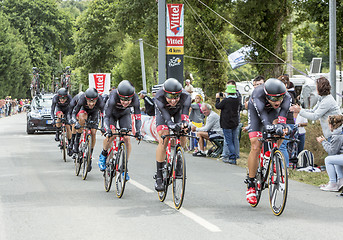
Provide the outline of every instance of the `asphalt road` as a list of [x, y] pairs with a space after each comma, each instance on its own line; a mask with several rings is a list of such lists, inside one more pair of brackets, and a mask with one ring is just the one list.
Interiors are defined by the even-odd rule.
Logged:
[[[143, 142], [139, 145], [133, 140], [133, 148], [129, 163], [129, 171], [131, 179], [128, 183], [122, 199], [116, 198], [114, 191], [105, 192], [103, 185], [103, 177], [96, 165], [97, 159], [93, 163], [93, 169], [85, 182], [74, 174], [74, 165], [70, 158], [65, 164], [52, 134], [40, 133], [32, 135], [26, 135], [26, 118], [25, 114], [0, 119], [0, 240], [46, 239], [202, 239], [338, 239], [342, 236], [343, 216], [343, 199], [336, 193], [321, 192], [317, 187], [290, 181], [287, 205], [283, 214], [277, 217], [272, 214], [269, 204], [267, 191], [263, 192], [261, 201], [258, 207], [254, 209], [245, 201], [246, 186], [243, 182], [246, 172], [243, 168], [226, 164], [211, 158], [196, 158], [186, 153], [187, 167], [187, 181], [185, 199], [181, 210], [175, 210], [172, 201], [172, 194], [170, 190], [165, 203], [160, 203], [153, 187], [155, 167], [155, 144]], [[98, 140], [94, 153], [95, 159], [100, 154], [103, 136], [98, 135]]]

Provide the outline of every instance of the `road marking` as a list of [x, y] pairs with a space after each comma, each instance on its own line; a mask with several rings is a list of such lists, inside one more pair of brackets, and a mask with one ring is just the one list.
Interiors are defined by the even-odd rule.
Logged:
[[131, 179], [127, 182], [133, 185], [147, 193], [152, 193], [155, 191], [152, 191], [152, 190], [137, 182]]
[[[221, 229], [215, 225], [209, 222], [203, 218], [195, 214], [190, 211], [185, 209], [186, 208], [182, 208], [178, 211], [182, 214], [191, 219], [200, 225], [212, 232], [221, 232]], [[172, 201], [166, 201], [165, 204], [174, 209], [175, 207]]]
[[[190, 211], [185, 209], [184, 207], [177, 211], [180, 212], [180, 213], [194, 221], [208, 230], [212, 232], [221, 232], [221, 229], [215, 225], [209, 222], [203, 218]], [[153, 193], [156, 192], [135, 181], [131, 179], [127, 182], [133, 185], [147, 193]], [[168, 206], [174, 209], [175, 209], [174, 203], [170, 201], [165, 201], [164, 203]]]

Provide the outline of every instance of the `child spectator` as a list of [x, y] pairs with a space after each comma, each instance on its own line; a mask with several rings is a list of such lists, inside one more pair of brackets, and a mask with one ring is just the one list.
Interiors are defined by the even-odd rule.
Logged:
[[331, 137], [329, 142], [323, 136], [317, 137], [317, 141], [322, 144], [325, 150], [329, 156], [325, 158], [326, 171], [327, 171], [329, 178], [329, 183], [320, 187], [321, 190], [326, 191], [332, 191], [336, 192], [343, 187], [343, 138], [342, 131], [343, 115], [335, 115], [333, 116], [329, 116], [328, 119], [329, 126], [331, 133]]

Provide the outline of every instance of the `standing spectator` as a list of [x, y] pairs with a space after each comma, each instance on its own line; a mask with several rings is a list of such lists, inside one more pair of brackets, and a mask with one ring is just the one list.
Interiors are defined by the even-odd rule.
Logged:
[[223, 94], [217, 93], [216, 96], [216, 103], [215, 107], [218, 109], [221, 109], [220, 120], [220, 125], [223, 130], [225, 144], [229, 150], [228, 156], [223, 156], [223, 162], [232, 164], [236, 164], [236, 158], [237, 158], [235, 146], [235, 140], [237, 137], [237, 129], [239, 122], [239, 118], [240, 100], [238, 97], [236, 90], [235, 82], [232, 79], [227, 86], [226, 92], [229, 95], [221, 101], [220, 100], [221, 94], [223, 97]]
[[194, 126], [192, 126], [192, 131], [196, 131], [196, 135], [199, 139], [199, 145], [200, 151], [195, 152], [194, 151], [193, 156], [206, 156], [205, 150], [204, 147], [204, 142], [207, 138], [207, 140], [216, 138], [221, 137], [223, 137], [223, 133], [221, 128], [220, 125], [220, 118], [218, 114], [213, 111], [211, 105], [207, 103], [203, 103], [201, 107], [203, 114], [207, 117], [205, 126], [198, 128]]
[[[199, 93], [195, 98], [194, 103], [191, 104], [190, 120], [193, 126], [200, 128], [203, 126], [204, 121], [204, 117], [205, 117], [202, 111], [201, 110], [201, 106], [203, 99], [203, 98]], [[198, 142], [195, 138], [191, 138], [190, 141], [190, 150], [194, 150], [197, 151], [198, 149]], [[195, 136], [195, 133], [194, 132], [190, 133], [194, 136]]]
[[191, 84], [189, 79], [186, 79], [185, 84], [186, 82], [186, 86], [183, 88], [190, 94], [192, 94], [194, 92], [194, 88]]
[[324, 137], [328, 139], [332, 134], [329, 128], [327, 118], [331, 115], [337, 115], [341, 114], [338, 104], [330, 93], [331, 88], [330, 83], [325, 77], [321, 77], [316, 80], [317, 88], [318, 95], [320, 96], [317, 103], [313, 109], [303, 109], [297, 105], [291, 106], [290, 111], [299, 112], [299, 115], [304, 117], [310, 120], [316, 120], [320, 119], [320, 121]]
[[[288, 75], [285, 74], [278, 77], [278, 79], [284, 83], [286, 87], [287, 91], [291, 97], [291, 104], [295, 104], [295, 92], [293, 91], [290, 92], [289, 90], [290, 82]], [[284, 155], [287, 167], [289, 167], [289, 154], [287, 148], [287, 143], [289, 142], [288, 140], [284, 140], [280, 146], [279, 149], [283, 154]], [[292, 129], [293, 131], [295, 122], [294, 119], [293, 112], [289, 111], [287, 114], [286, 124], [290, 127], [291, 131]]]
[[147, 97], [147, 92], [143, 90], [138, 93], [138, 94], [140, 98], [144, 100], [145, 112], [147, 115], [151, 116], [155, 116], [155, 106], [153, 98], [152, 100], [148, 95]]
[[329, 183], [320, 187], [321, 190], [326, 191], [332, 191], [336, 192], [340, 190], [343, 186], [343, 138], [342, 131], [343, 115], [336, 115], [334, 116], [329, 116], [328, 121], [329, 127], [331, 131], [331, 139], [327, 140], [322, 136], [316, 138], [319, 143], [321, 143], [325, 150], [329, 156], [325, 158], [325, 162], [326, 168], [329, 178]]

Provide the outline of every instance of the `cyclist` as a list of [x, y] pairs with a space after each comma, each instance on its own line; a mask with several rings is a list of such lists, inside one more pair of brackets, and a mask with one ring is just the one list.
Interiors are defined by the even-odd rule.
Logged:
[[72, 120], [72, 113], [74, 108], [77, 104], [79, 100], [80, 96], [82, 96], [84, 92], [82, 91], [73, 97], [71, 103], [69, 104], [68, 119], [69, 124], [70, 122], [72, 135], [71, 137], [71, 141], [68, 142], [68, 155], [71, 156], [73, 152], [73, 150], [72, 152], [73, 146], [75, 141], [76, 133], [75, 125]]
[[[155, 186], [156, 191], [164, 191], [162, 172], [163, 166], [165, 160], [166, 154], [166, 148], [169, 142], [169, 138], [162, 140], [161, 135], [168, 135], [170, 129], [177, 131], [183, 129], [188, 129], [189, 121], [189, 111], [191, 103], [191, 97], [188, 92], [184, 90], [180, 82], [174, 78], [170, 78], [165, 81], [162, 88], [157, 91], [155, 98], [155, 106], [156, 124], [157, 130], [159, 137], [159, 143], [156, 152], [156, 160], [157, 170]], [[181, 143], [182, 147], [185, 147], [186, 141], [186, 137], [181, 137]], [[181, 125], [178, 123], [182, 123]]]
[[[141, 138], [140, 132], [141, 124], [141, 119], [140, 104], [138, 96], [135, 92], [135, 89], [132, 85], [128, 80], [123, 80], [118, 85], [117, 89], [112, 90], [109, 96], [104, 112], [104, 124], [106, 131], [106, 137], [103, 142], [103, 149], [99, 157], [98, 165], [101, 171], [104, 171], [106, 168], [106, 160], [108, 153], [108, 149], [110, 148], [115, 136], [111, 136], [115, 132], [115, 127], [118, 121], [119, 123], [119, 127], [122, 128], [131, 129], [131, 109], [133, 106], [133, 114], [135, 121], [135, 136], [137, 140]], [[127, 147], [127, 158], [128, 160], [131, 150], [131, 144], [129, 136], [124, 136], [124, 141]], [[126, 179], [129, 180], [128, 174]]]
[[[246, 199], [251, 204], [256, 204], [257, 200], [256, 198], [255, 181], [254, 181], [258, 166], [258, 157], [260, 153], [262, 145], [258, 139], [262, 137], [262, 126], [269, 132], [274, 132], [281, 133], [288, 131], [284, 130], [286, 122], [286, 117], [291, 105], [291, 96], [289, 95], [285, 86], [281, 81], [275, 78], [270, 78], [263, 84], [255, 88], [248, 103], [248, 123], [250, 127], [249, 132], [249, 136], [251, 144], [251, 149], [248, 158], [248, 165], [249, 173], [247, 194]], [[281, 142], [277, 143], [281, 145]]]
[[[76, 137], [73, 148], [74, 153], [79, 153], [79, 143], [82, 132], [81, 126], [83, 127], [88, 119], [95, 123], [91, 126], [92, 143], [91, 150], [91, 156], [96, 142], [96, 133], [98, 125], [98, 119], [99, 111], [102, 112], [104, 108], [104, 103], [102, 97], [98, 93], [96, 89], [91, 87], [86, 90], [85, 93], [80, 96], [78, 102], [73, 110], [72, 116], [72, 120], [75, 124], [76, 133]], [[90, 161], [88, 172], [90, 172], [92, 168]]]
[[[52, 124], [57, 126], [56, 127], [56, 132], [55, 141], [60, 141], [59, 135], [61, 130], [61, 124], [62, 126], [61, 120], [64, 116], [68, 117], [69, 106], [71, 102], [72, 98], [68, 93], [68, 91], [64, 88], [60, 88], [57, 92], [57, 94], [53, 97], [52, 101], [51, 110], [51, 116], [53, 120]], [[66, 125], [68, 142], [71, 138], [71, 132], [69, 123], [67, 121]], [[57, 116], [58, 117], [57, 122], [55, 116]]]

